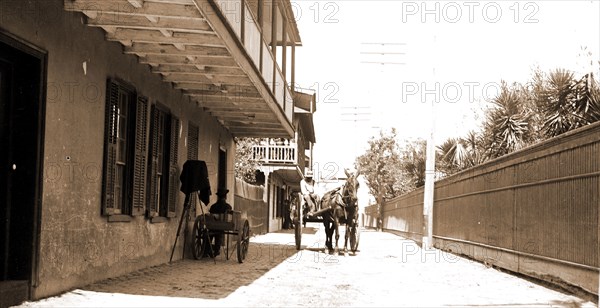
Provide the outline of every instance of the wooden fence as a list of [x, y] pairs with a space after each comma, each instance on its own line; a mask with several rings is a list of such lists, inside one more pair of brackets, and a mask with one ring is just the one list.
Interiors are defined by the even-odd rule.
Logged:
[[[598, 293], [598, 256], [600, 189], [600, 122], [551, 139], [440, 180], [435, 183], [433, 218], [434, 245], [438, 248], [450, 251], [517, 272], [544, 279], [576, 286], [593, 293]], [[423, 189], [418, 189], [406, 195], [389, 200], [384, 205], [383, 228], [419, 242], [423, 235]], [[377, 220], [370, 217], [376, 214], [376, 206], [365, 210], [367, 227]]]

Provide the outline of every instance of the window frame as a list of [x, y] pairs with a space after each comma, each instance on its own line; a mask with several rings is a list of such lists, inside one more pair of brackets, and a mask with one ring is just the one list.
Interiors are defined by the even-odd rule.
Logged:
[[178, 193], [178, 153], [180, 121], [167, 107], [157, 102], [151, 106], [150, 125], [150, 137], [148, 151], [148, 178], [147, 183], [150, 185], [148, 191], [148, 209], [146, 212], [147, 217], [150, 218], [152, 223], [158, 223], [167, 221], [167, 218], [176, 217], [175, 213]]
[[[108, 216], [108, 222], [118, 222], [131, 221], [131, 217], [143, 214], [145, 206], [145, 181], [141, 181], [135, 175], [145, 175], [147, 132], [147, 113], [148, 109], [147, 98], [138, 94], [133, 86], [119, 79], [109, 78], [106, 84], [105, 121], [103, 159], [102, 202], [102, 215]], [[120, 153], [124, 153], [124, 159], [119, 161]], [[119, 181], [119, 169], [122, 169], [122, 177]], [[122, 119], [121, 109], [127, 110]], [[119, 108], [123, 102], [127, 103], [124, 108]], [[118, 197], [118, 187], [121, 187], [121, 193]], [[120, 125], [122, 120], [126, 121], [124, 126]], [[120, 132], [123, 126], [127, 132]], [[125, 101], [121, 99], [126, 94]]]

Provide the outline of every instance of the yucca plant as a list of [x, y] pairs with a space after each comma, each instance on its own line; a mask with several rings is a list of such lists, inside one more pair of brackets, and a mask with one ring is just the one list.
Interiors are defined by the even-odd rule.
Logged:
[[590, 73], [583, 76], [580, 80], [576, 81], [573, 87], [574, 91], [574, 99], [573, 104], [575, 112], [585, 126], [586, 125], [600, 120], [600, 90], [598, 84], [595, 79], [593, 73]]
[[462, 138], [463, 142], [468, 154], [468, 160], [465, 166], [466, 168], [474, 166], [482, 163], [486, 161], [484, 144], [481, 134], [471, 130], [467, 134], [464, 138]]
[[416, 188], [424, 185], [425, 181], [426, 155], [426, 140], [418, 140], [407, 144], [404, 148], [402, 152], [402, 168], [405, 173], [408, 177], [414, 188]]
[[439, 161], [438, 166], [439, 170], [447, 175], [452, 174], [464, 169], [468, 163], [469, 158], [467, 150], [464, 145], [464, 141], [460, 138], [449, 138], [441, 145], [437, 146], [438, 160]]
[[490, 158], [495, 158], [517, 150], [529, 144], [532, 133], [530, 120], [531, 116], [530, 109], [522, 108], [528, 104], [523, 92], [523, 88], [516, 84], [510, 89], [503, 81], [500, 94], [493, 101], [494, 107], [487, 112], [484, 127], [484, 146], [487, 152], [486, 155]]
[[553, 137], [579, 127], [585, 125], [585, 121], [579, 116], [575, 103], [577, 97], [576, 90], [576, 83], [572, 72], [562, 69], [557, 69], [550, 72], [545, 88], [539, 97], [539, 104], [545, 120], [542, 128], [546, 137]]

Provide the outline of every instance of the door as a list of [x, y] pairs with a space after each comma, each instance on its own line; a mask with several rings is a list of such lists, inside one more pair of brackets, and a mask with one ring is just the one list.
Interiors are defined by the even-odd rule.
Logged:
[[30, 48], [0, 33], [0, 280], [2, 305], [14, 303], [28, 298], [33, 279], [34, 265], [38, 234], [37, 230], [38, 202], [41, 189], [41, 169], [42, 119], [43, 107], [41, 93], [43, 55], [36, 51], [26, 52]]

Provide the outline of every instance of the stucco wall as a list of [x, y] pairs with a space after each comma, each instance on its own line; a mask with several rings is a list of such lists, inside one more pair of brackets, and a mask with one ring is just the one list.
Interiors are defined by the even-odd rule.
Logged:
[[[155, 74], [150, 73], [150, 66], [139, 64], [136, 56], [122, 54], [121, 43], [105, 41], [103, 29], [84, 26], [84, 15], [63, 11], [63, 0], [42, 0], [38, 1], [0, 1], [0, 26], [3, 31], [48, 52], [44, 156], [41, 218], [42, 222], [39, 255], [38, 275], [33, 296], [39, 298], [51, 295], [104, 278], [115, 276], [141, 268], [168, 262], [181, 212], [183, 195], [179, 194], [177, 216], [165, 222], [152, 224], [145, 216], [135, 216], [130, 222], [108, 223], [107, 218], [101, 215], [101, 196], [106, 78], [117, 77], [133, 85], [140, 94], [149, 97], [151, 103], [159, 102], [169, 107], [172, 113], [182, 119], [179, 137], [179, 163], [180, 169], [187, 158], [186, 139], [188, 122], [191, 118], [200, 127], [199, 146], [199, 159], [208, 162], [211, 185], [216, 192], [219, 147], [226, 148], [228, 155], [228, 170], [233, 170], [234, 144], [231, 135], [220, 124]], [[233, 190], [234, 175], [228, 171], [228, 187]], [[181, 246], [174, 258], [181, 258]], [[233, 204], [234, 198], [231, 193], [228, 201]], [[217, 200], [213, 194], [211, 203]]]

